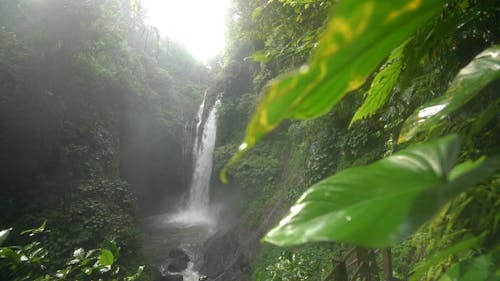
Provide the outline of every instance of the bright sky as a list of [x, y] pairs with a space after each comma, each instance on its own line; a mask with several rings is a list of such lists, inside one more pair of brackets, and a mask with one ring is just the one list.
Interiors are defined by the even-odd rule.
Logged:
[[152, 25], [158, 27], [162, 35], [166, 36], [184, 45], [196, 58], [205, 63], [223, 49], [225, 42], [225, 35], [226, 11], [230, 0], [143, 0], [143, 5], [148, 12], [148, 22]]

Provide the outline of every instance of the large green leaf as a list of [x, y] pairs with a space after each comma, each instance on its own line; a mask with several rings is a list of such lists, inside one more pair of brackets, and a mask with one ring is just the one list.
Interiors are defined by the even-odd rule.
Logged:
[[[344, 0], [334, 7], [335, 12], [329, 21], [312, 56], [310, 64], [294, 72], [281, 76], [274, 80], [266, 87], [263, 98], [247, 129], [245, 138], [240, 150], [231, 160], [228, 166], [234, 164], [244, 152], [254, 145], [260, 138], [272, 130], [283, 120], [287, 118], [298, 119], [309, 119], [323, 115], [347, 93], [360, 87], [379, 64], [398, 46], [419, 28], [442, 9], [443, 0], [395, 0], [389, 1], [361, 0]], [[226, 168], [221, 173], [221, 181], [226, 182]]]
[[314, 241], [341, 241], [368, 247], [386, 247], [412, 233], [424, 222], [433, 216], [441, 206], [458, 194], [494, 173], [500, 166], [499, 156], [488, 159], [483, 158], [475, 162], [469, 162], [453, 167], [459, 152], [459, 136], [452, 135], [407, 149], [367, 166], [357, 167], [345, 170], [315, 185], [305, 192], [282, 221], [264, 237], [264, 241], [283, 246], [289, 246]]
[[459, 72], [444, 95], [429, 102], [418, 108], [406, 121], [400, 134], [398, 142], [406, 142], [420, 132], [429, 130], [443, 123], [449, 115], [462, 107], [479, 93], [485, 87], [494, 80], [500, 78], [500, 45], [496, 45], [485, 50], [477, 56], [465, 67]]

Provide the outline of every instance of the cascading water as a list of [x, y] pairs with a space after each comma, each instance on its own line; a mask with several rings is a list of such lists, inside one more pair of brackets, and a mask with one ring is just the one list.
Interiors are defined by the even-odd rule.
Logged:
[[[207, 91], [205, 91], [204, 97], [202, 102], [200, 105], [196, 115], [196, 123], [195, 134], [195, 138], [192, 151], [193, 163], [196, 163], [197, 156], [198, 154], [199, 142], [200, 128], [203, 120], [203, 116], [206, 100]], [[189, 133], [188, 131], [188, 135], [191, 135], [190, 131]]]
[[202, 140], [201, 145], [198, 145], [198, 136], [196, 137], [195, 144], [199, 147], [194, 147], [193, 155], [195, 156], [194, 165], [195, 165], [190, 188], [190, 194], [187, 209], [200, 209], [205, 210], [208, 208], [209, 198], [209, 186], [212, 170], [213, 152], [216, 139], [216, 114], [218, 103], [217, 101], [209, 114], [203, 129], [203, 133], [201, 135]]
[[210, 111], [201, 131], [200, 128], [202, 121], [203, 112], [205, 105], [205, 98], [200, 106], [197, 116], [198, 120], [196, 127], [196, 135], [193, 148], [193, 157], [194, 167], [189, 192], [189, 197], [186, 206], [178, 213], [171, 218], [173, 222], [188, 225], [206, 224], [211, 225], [215, 224], [213, 213], [210, 209], [209, 202], [210, 193], [209, 188], [212, 170], [213, 154], [216, 139], [217, 107], [220, 101], [217, 101]]
[[[206, 92], [205, 97], [196, 115], [196, 128], [192, 151], [194, 167], [190, 187], [188, 200], [183, 208], [175, 214], [163, 214], [144, 219], [143, 224], [146, 235], [145, 252], [151, 256], [151, 262], [163, 276], [180, 275], [184, 281], [196, 281], [200, 278], [195, 266], [200, 263], [202, 244], [215, 232], [215, 213], [209, 203], [209, 188], [212, 169], [213, 154], [216, 138], [217, 108], [219, 101], [212, 107], [204, 123], [203, 121], [204, 111], [206, 105]], [[169, 254], [174, 249], [179, 249], [189, 255], [190, 262], [182, 272], [171, 271], [171, 267], [173, 260]]]

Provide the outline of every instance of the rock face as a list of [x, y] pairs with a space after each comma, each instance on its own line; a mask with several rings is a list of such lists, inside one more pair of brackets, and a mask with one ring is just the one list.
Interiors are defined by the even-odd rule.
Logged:
[[200, 272], [207, 276], [209, 280], [215, 279], [229, 281], [247, 281], [251, 280], [251, 263], [261, 248], [258, 241], [259, 236], [252, 237], [252, 233], [239, 227], [236, 227], [224, 232], [220, 232], [210, 239], [207, 243], [204, 252], [203, 264], [200, 270]]
[[190, 260], [189, 256], [181, 249], [174, 249], [169, 252], [169, 256], [170, 260], [167, 270], [170, 272], [179, 272], [179, 273], [185, 270], [188, 266], [188, 264]]
[[203, 263], [200, 268], [199, 272], [207, 276], [209, 280], [240, 281], [250, 281], [252, 277], [251, 267], [254, 260], [261, 251], [261, 245], [260, 240], [270, 228], [276, 224], [282, 216], [288, 210], [281, 200], [276, 202], [275, 206], [261, 222], [259, 226], [251, 229], [239, 220], [234, 220], [233, 223], [220, 230], [206, 242], [203, 252]]

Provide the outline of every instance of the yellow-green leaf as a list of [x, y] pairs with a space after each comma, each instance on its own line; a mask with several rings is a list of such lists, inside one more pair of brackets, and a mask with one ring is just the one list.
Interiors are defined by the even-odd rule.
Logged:
[[112, 252], [106, 249], [101, 249], [101, 253], [99, 259], [99, 261], [100, 265], [107, 266], [112, 265], [114, 262], [114, 257]]

